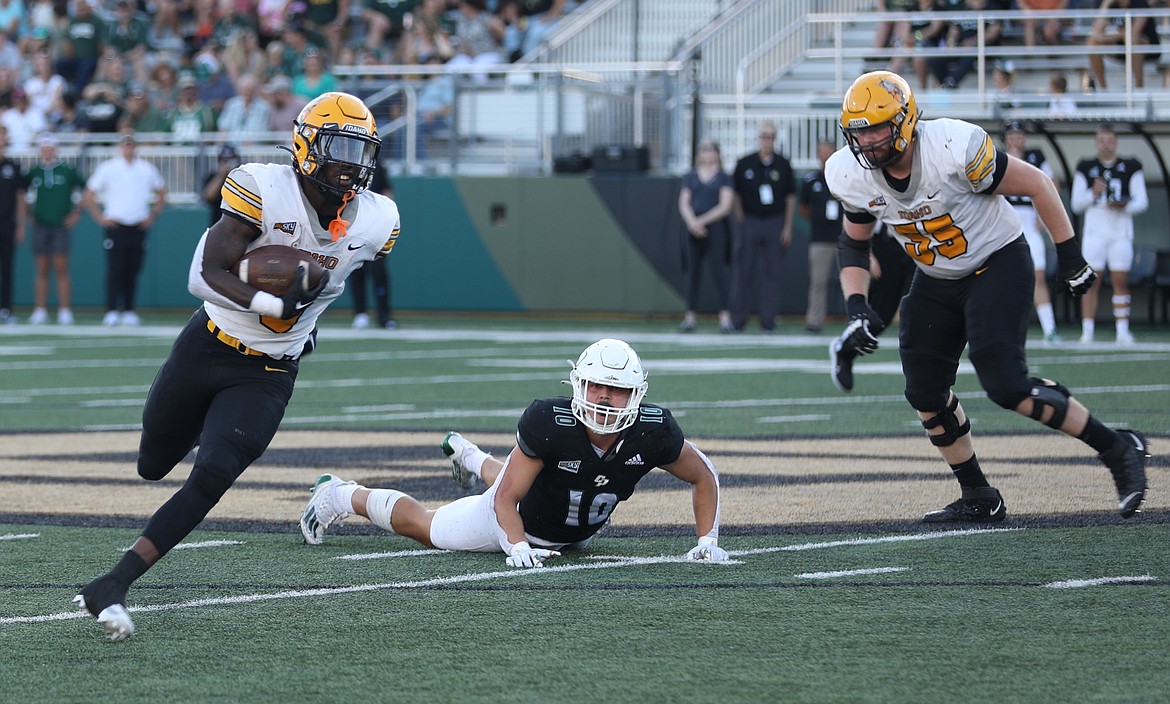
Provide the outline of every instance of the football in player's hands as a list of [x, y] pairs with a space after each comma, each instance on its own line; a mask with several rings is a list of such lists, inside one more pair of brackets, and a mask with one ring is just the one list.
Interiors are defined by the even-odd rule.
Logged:
[[305, 290], [311, 290], [319, 283], [325, 272], [324, 268], [305, 252], [283, 245], [266, 245], [247, 252], [230, 271], [252, 287], [279, 296], [285, 294], [292, 285], [298, 267], [304, 266], [307, 280], [303, 282]]

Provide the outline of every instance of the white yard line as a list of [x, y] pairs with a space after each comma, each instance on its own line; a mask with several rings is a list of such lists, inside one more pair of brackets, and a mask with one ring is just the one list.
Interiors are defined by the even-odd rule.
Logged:
[[13, 540], [28, 539], [39, 538], [41, 534], [37, 533], [33, 533], [29, 534], [10, 534], [0, 535], [0, 541], [7, 540]]
[[[594, 562], [556, 565], [538, 569], [509, 570], [467, 574], [416, 581], [380, 583], [342, 587], [262, 593], [194, 600], [176, 603], [133, 607], [126, 609], [132, 613], [140, 613], [270, 601], [394, 589], [416, 589], [482, 581], [500, 578], [523, 578], [527, 576], [587, 570], [674, 563], [688, 563], [707, 567], [719, 564], [690, 563], [683, 555], [648, 557], [602, 557]], [[730, 556], [738, 556], [792, 550], [805, 550], [817, 547], [832, 547], [934, 539], [989, 533], [1009, 532], [1017, 529], [994, 529], [957, 531], [844, 541], [836, 541], [728, 552]], [[0, 618], [0, 624], [37, 623], [77, 619], [91, 617], [87, 612], [81, 610], [44, 615]]]
[[219, 547], [245, 544], [245, 541], [229, 540], [209, 540], [189, 543], [181, 543], [175, 546], [172, 550], [189, 549], [198, 549], [212, 547]]
[[427, 555], [442, 554], [450, 551], [435, 549], [423, 549], [419, 550], [408, 550], [388, 552], [368, 553], [344, 555], [333, 558], [339, 560], [357, 561], [379, 559], [420, 556]]
[[1019, 528], [1002, 528], [1000, 529], [974, 529], [881, 537], [816, 543], [807, 543], [787, 546], [755, 549], [739, 551], [730, 551], [731, 555], [747, 555], [786, 551], [801, 551], [846, 546], [855, 546], [888, 543], [938, 539], [1024, 530]]
[[907, 571], [911, 568], [905, 567], [882, 567], [878, 568], [859, 569], [840, 571], [804, 573], [793, 575], [797, 578], [806, 579], [832, 579], [841, 577], [893, 573]]
[[1078, 579], [1054, 582], [1042, 585], [1047, 588], [1058, 589], [1080, 588], [1087, 587], [1100, 586], [1112, 584], [1124, 584], [1157, 581], [1157, 577], [1150, 575], [1143, 575], [1141, 576], [1127, 576], [1107, 577], [1091, 579]]

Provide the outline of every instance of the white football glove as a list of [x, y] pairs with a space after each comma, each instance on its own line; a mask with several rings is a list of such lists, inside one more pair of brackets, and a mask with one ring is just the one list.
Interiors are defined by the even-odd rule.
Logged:
[[727, 551], [717, 546], [717, 539], [705, 536], [699, 539], [698, 544], [687, 553], [686, 560], [692, 561], [726, 562], [731, 559]]
[[506, 559], [506, 566], [514, 568], [542, 568], [546, 560], [560, 556], [559, 551], [537, 548], [532, 548], [528, 542], [523, 541], [513, 545], [509, 555]]

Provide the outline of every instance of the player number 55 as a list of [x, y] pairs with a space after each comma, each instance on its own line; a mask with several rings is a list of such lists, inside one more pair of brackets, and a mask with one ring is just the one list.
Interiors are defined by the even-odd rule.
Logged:
[[951, 260], [968, 252], [968, 243], [961, 228], [955, 225], [949, 213], [944, 215], [917, 222], [898, 224], [893, 227], [898, 233], [911, 240], [911, 244], [905, 245], [907, 253], [916, 260], [928, 266], [934, 265], [937, 254]]

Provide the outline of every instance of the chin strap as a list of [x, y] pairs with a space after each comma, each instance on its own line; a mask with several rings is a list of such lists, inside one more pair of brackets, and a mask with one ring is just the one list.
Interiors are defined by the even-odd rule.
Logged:
[[342, 218], [342, 213], [348, 203], [354, 196], [353, 191], [347, 191], [342, 198], [342, 202], [336, 213], [335, 219], [330, 222], [328, 229], [332, 237], [332, 242], [337, 242], [339, 238], [347, 236], [347, 228], [352, 223]]

